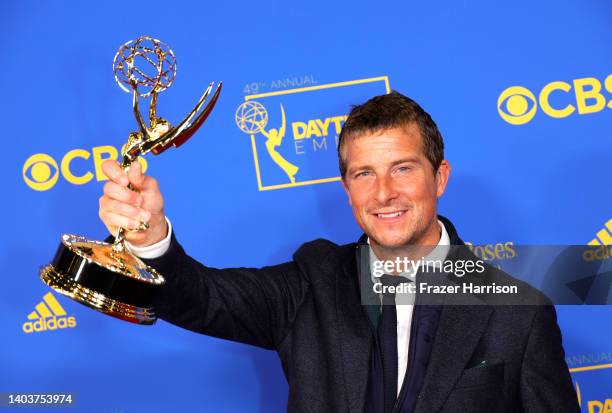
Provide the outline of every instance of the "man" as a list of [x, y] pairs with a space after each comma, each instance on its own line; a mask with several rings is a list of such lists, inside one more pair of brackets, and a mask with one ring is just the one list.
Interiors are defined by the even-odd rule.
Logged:
[[[338, 150], [342, 182], [357, 221], [365, 233], [358, 244], [339, 246], [323, 239], [300, 246], [290, 262], [259, 269], [209, 269], [186, 255], [165, 218], [162, 198], [154, 178], [142, 176], [137, 162], [127, 175], [112, 161], [102, 165], [110, 179], [100, 200], [100, 217], [112, 234], [118, 227], [137, 228], [142, 220], [150, 223], [149, 230], [127, 234], [131, 249], [166, 276], [167, 282], [155, 303], [160, 317], [174, 324], [204, 334], [277, 350], [289, 385], [288, 412], [488, 412], [492, 411], [575, 412], [579, 409], [565, 361], [554, 308], [539, 292], [491, 267], [469, 281], [519, 285], [523, 294], [510, 305], [498, 305], [492, 294], [464, 295], [460, 301], [445, 295], [442, 301], [423, 301], [427, 294], [417, 294], [417, 302], [399, 306], [394, 296], [384, 292], [368, 302], [376, 282], [373, 261], [415, 257], [414, 247], [422, 248], [427, 256], [456, 261], [468, 255], [451, 221], [437, 215], [437, 200], [445, 191], [451, 168], [444, 158], [442, 138], [433, 120], [418, 104], [397, 92], [375, 97], [352, 110], [341, 132]], [[385, 288], [402, 277], [382, 275]], [[139, 193], [126, 189], [130, 181]], [[454, 274], [437, 278], [444, 283]], [[543, 302], [547, 305], [521, 305]], [[459, 253], [450, 247], [459, 246]]]

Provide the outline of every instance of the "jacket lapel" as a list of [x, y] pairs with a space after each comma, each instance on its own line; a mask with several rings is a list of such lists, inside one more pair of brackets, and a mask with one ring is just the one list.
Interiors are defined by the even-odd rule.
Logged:
[[493, 309], [474, 296], [472, 305], [465, 302], [461, 305], [454, 305], [447, 303], [443, 308], [423, 384], [416, 407], [415, 413], [436, 412], [442, 407], [454, 385], [466, 367], [484, 331]]
[[[492, 307], [479, 298], [473, 295], [465, 294], [458, 298], [453, 294], [446, 294], [444, 304], [424, 380], [415, 410], [416, 413], [425, 413], [435, 412], [441, 409], [453, 387], [466, 367], [481, 337], [485, 330], [489, 319], [493, 311]], [[448, 255], [449, 260], [463, 259], [467, 257], [474, 258], [468, 255], [467, 247], [459, 237], [452, 223], [446, 218], [439, 216], [449, 234], [452, 247]], [[450, 282], [448, 278], [443, 282]]]
[[336, 274], [336, 308], [338, 321], [344, 380], [346, 388], [348, 408], [351, 413], [362, 413], [364, 409], [369, 369], [372, 334], [368, 318], [361, 305], [360, 291], [356, 274], [355, 255], [351, 254], [350, 258], [345, 261], [341, 271]]

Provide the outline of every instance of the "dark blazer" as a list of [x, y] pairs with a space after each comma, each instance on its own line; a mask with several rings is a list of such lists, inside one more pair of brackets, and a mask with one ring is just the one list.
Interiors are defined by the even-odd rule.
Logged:
[[[317, 240], [301, 245], [290, 262], [258, 269], [250, 268], [217, 269], [206, 267], [187, 255], [173, 236], [169, 251], [160, 258], [145, 261], [163, 274], [167, 282], [156, 299], [156, 310], [160, 318], [187, 329], [212, 336], [245, 343], [277, 351], [289, 386], [287, 412], [363, 412], [368, 380], [372, 335], [366, 308], [361, 305], [355, 244], [340, 246], [326, 240]], [[445, 305], [441, 312], [437, 330], [415, 411], [420, 413], [439, 412], [578, 412], [579, 408], [566, 363], [554, 307], [536, 290], [492, 268], [488, 268], [484, 278], [521, 284], [522, 289], [548, 305], [491, 305], [487, 296], [474, 297], [472, 305]], [[451, 222], [441, 216], [453, 245], [463, 245]]]

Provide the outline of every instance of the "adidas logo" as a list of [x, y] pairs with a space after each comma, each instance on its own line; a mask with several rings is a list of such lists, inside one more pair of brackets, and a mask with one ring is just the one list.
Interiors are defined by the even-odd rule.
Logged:
[[608, 245], [612, 245], [612, 217], [599, 232], [597, 232], [597, 236], [588, 243], [588, 245], [593, 246], [598, 246], [602, 245], [606, 246]]
[[27, 318], [34, 321], [28, 321], [23, 324], [22, 329], [26, 333], [38, 332], [76, 327], [76, 320], [74, 316], [68, 316], [60, 304], [50, 292], [43, 296], [43, 300], [35, 306], [35, 310], [30, 313]]
[[594, 247], [582, 253], [585, 261], [602, 260], [608, 259], [612, 257], [612, 219], [610, 219], [601, 230], [597, 232], [596, 237], [591, 240], [588, 244], [589, 246]]

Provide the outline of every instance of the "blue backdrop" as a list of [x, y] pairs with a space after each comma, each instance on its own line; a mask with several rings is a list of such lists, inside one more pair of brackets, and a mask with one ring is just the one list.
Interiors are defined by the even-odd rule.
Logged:
[[[189, 111], [210, 80], [224, 80], [224, 90], [213, 114], [195, 138], [180, 149], [147, 160], [148, 173], [158, 178], [166, 200], [166, 209], [179, 239], [192, 256], [212, 266], [260, 266], [286, 261], [301, 243], [321, 236], [342, 244], [353, 241], [360, 235], [337, 177], [335, 150], [336, 128], [352, 105], [393, 88], [417, 100], [435, 119], [445, 138], [446, 156], [453, 168], [449, 185], [439, 211], [453, 220], [464, 240], [485, 244], [612, 244], [610, 173], [612, 165], [612, 3], [607, 1], [421, 2], [334, 2], [315, 0], [294, 5], [284, 2], [97, 2], [5, 1], [0, 4], [3, 78], [1, 108], [6, 163], [2, 161], [4, 234], [0, 242], [2, 278], [0, 293], [0, 392], [74, 392], [77, 404], [70, 411], [97, 412], [284, 412], [288, 390], [275, 353], [191, 333], [159, 321], [154, 327], [139, 327], [104, 316], [52, 292], [59, 306], [46, 294], [50, 291], [38, 278], [38, 269], [52, 258], [62, 233], [77, 233], [99, 240], [108, 236], [96, 213], [104, 179], [99, 169], [102, 158], [113, 157], [136, 126], [131, 111], [131, 98], [114, 83], [111, 63], [119, 45], [144, 33], [168, 42], [176, 54], [179, 68], [174, 86], [160, 95], [158, 113], [176, 123]], [[585, 412], [599, 412], [612, 403], [612, 313], [611, 307], [559, 307], [558, 312], [569, 366]], [[281, 128], [285, 111], [285, 135], [274, 159], [263, 135], [246, 133], [237, 126], [236, 112], [245, 102], [260, 103], [268, 115], [268, 130]], [[61, 328], [33, 331], [33, 324], [48, 316], [66, 320]]]

